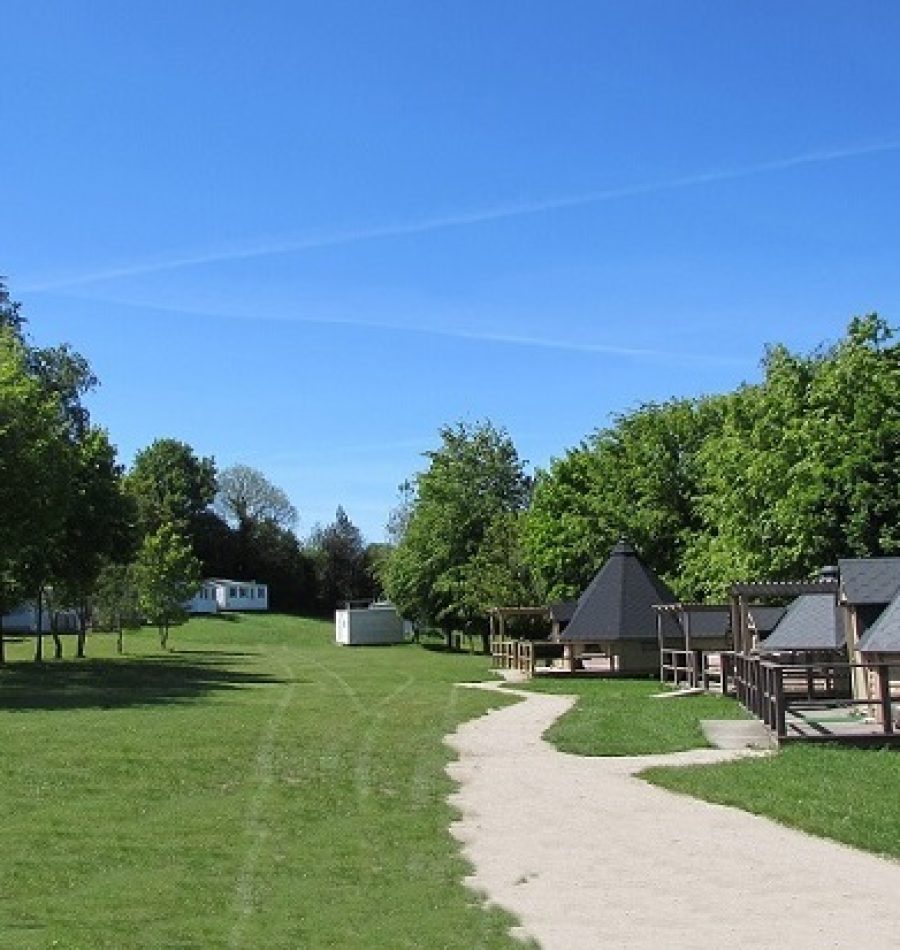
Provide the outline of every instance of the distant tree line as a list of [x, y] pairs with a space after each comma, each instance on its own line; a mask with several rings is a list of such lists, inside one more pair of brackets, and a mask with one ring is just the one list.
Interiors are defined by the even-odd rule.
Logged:
[[118, 461], [107, 431], [93, 422], [83, 400], [98, 384], [87, 360], [67, 345], [41, 349], [30, 342], [21, 308], [0, 280], [0, 663], [3, 658], [2, 616], [23, 602], [34, 602], [38, 611], [35, 659], [43, 658], [42, 615], [48, 615], [56, 656], [63, 654], [57, 623], [63, 612], [77, 616], [77, 654], [83, 657], [87, 629], [93, 618], [120, 632], [141, 618], [159, 626], [161, 644], [166, 645], [170, 625], [183, 616], [183, 604], [197, 589], [201, 577], [252, 579], [269, 584], [271, 609], [327, 615], [344, 599], [373, 597], [380, 591], [375, 569], [383, 546], [367, 544], [341, 507], [332, 524], [316, 527], [304, 542], [294, 532], [297, 514], [284, 492], [254, 468], [239, 464], [219, 472], [213, 458], [199, 458], [190, 445], [172, 438], [160, 438], [138, 453], [128, 472]]
[[800, 355], [778, 344], [763, 356], [763, 381], [722, 395], [649, 404], [621, 414], [539, 472], [531, 484], [508, 434], [489, 423], [445, 427], [426, 467], [403, 486], [401, 502], [388, 524], [395, 544], [382, 570], [387, 593], [407, 615], [442, 629], [483, 630], [489, 606], [541, 604], [581, 593], [620, 536], [628, 536], [660, 575], [685, 599], [718, 599], [738, 580], [803, 578], [844, 556], [900, 555], [900, 351], [890, 326], [876, 314], [853, 319], [839, 343]]

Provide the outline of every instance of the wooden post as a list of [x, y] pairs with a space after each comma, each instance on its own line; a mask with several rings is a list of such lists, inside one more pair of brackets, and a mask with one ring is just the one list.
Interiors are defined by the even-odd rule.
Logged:
[[894, 732], [892, 713], [892, 706], [890, 688], [890, 674], [888, 665], [881, 663], [877, 667], [878, 673], [879, 691], [883, 730], [886, 735], [890, 735]]
[[783, 677], [783, 669], [779, 666], [773, 669], [774, 677], [775, 709], [775, 726], [776, 736], [780, 739], [786, 738], [786, 714], [784, 690]]

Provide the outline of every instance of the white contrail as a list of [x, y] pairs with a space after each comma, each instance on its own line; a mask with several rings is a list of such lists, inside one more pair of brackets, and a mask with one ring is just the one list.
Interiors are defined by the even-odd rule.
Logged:
[[153, 259], [35, 282], [19, 289], [27, 293], [72, 287], [125, 277], [156, 273], [201, 265], [266, 257], [389, 238], [421, 234], [615, 200], [745, 178], [798, 167], [900, 150], [900, 140], [809, 152], [790, 157], [729, 169], [712, 170], [707, 172], [554, 198], [523, 202], [406, 222], [303, 236], [283, 237]]
[[[255, 309], [252, 313], [233, 310], [210, 310], [192, 307], [159, 305], [151, 302], [78, 294], [70, 299], [107, 306], [152, 310], [161, 313], [217, 319], [281, 322], [312, 325], [379, 330], [389, 332], [529, 348], [537, 348], [590, 355], [596, 354], [655, 360], [677, 360], [697, 364], [736, 366], [753, 366], [755, 362], [747, 359], [716, 354], [688, 352], [618, 345], [586, 341], [519, 335], [498, 331], [459, 328], [451, 325], [436, 326], [414, 325], [375, 319], [365, 319], [337, 316], [320, 316], [294, 312], [263, 313]], [[452, 314], [447, 317], [452, 323]]]

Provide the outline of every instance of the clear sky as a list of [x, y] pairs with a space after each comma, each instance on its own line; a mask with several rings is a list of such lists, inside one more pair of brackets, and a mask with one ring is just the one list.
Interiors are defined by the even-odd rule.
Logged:
[[561, 2], [137, 2], [3, 0], [0, 68], [0, 267], [40, 343], [68, 341], [90, 358], [103, 386], [91, 401], [95, 419], [107, 427], [125, 462], [157, 436], [177, 436], [225, 466], [239, 461], [258, 467], [288, 492], [301, 513], [301, 535], [342, 505], [371, 540], [379, 540], [399, 482], [421, 467], [442, 423], [489, 418], [508, 429], [525, 459], [541, 467], [622, 410], [650, 400], [720, 391], [756, 377], [765, 344], [778, 341], [803, 350], [840, 337], [851, 315], [876, 310], [900, 324], [900, 5], [892, 0], [641, 0]]

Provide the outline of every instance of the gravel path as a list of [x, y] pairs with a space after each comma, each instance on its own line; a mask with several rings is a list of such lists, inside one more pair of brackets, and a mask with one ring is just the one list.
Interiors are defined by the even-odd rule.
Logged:
[[466, 883], [521, 919], [515, 935], [534, 938], [547, 950], [716, 947], [791, 950], [861, 947], [871, 950], [896, 950], [900, 945], [900, 864], [790, 830], [743, 812], [672, 794], [635, 778], [634, 773], [651, 764], [706, 763], [733, 758], [736, 753], [705, 749], [659, 757], [587, 758], [561, 753], [540, 738], [544, 730], [574, 704], [574, 698], [516, 691], [525, 700], [464, 724], [447, 740], [460, 756], [447, 770], [460, 787], [451, 800], [462, 816], [451, 828], [475, 870]]

